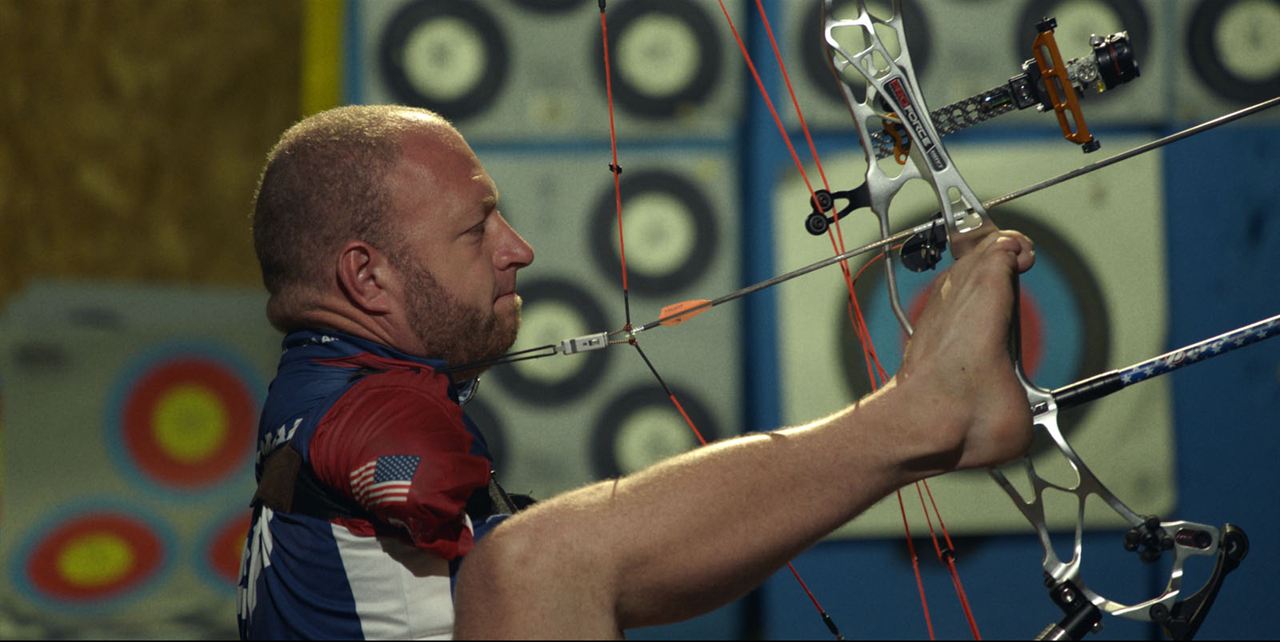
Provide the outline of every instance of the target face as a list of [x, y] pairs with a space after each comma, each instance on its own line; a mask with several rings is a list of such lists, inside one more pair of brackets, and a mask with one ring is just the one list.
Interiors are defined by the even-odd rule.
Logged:
[[[594, 425], [591, 448], [593, 467], [598, 478], [612, 478], [632, 473], [658, 462], [699, 446], [697, 438], [674, 406], [659, 389], [650, 385], [635, 387], [618, 395], [602, 410]], [[695, 395], [677, 390], [675, 394], [701, 434], [710, 443], [723, 435], [705, 406]]]
[[[1023, 367], [1030, 380], [1040, 386], [1052, 389], [1100, 372], [1106, 367], [1109, 350], [1109, 321], [1098, 280], [1078, 252], [1051, 228], [1006, 208], [1001, 214], [1001, 221], [1010, 228], [1021, 230], [1036, 240], [1037, 267], [1020, 278], [1020, 303]], [[906, 338], [889, 304], [885, 276], [881, 262], [865, 272], [857, 284], [859, 300], [880, 360], [890, 372], [895, 372], [900, 365]], [[848, 323], [847, 305], [841, 305], [838, 322], [845, 331], [840, 334], [844, 352], [844, 369], [850, 389], [860, 396], [870, 391], [867, 369]], [[924, 307], [938, 271], [920, 273], [898, 270], [899, 291], [910, 320], [914, 323]], [[847, 299], [847, 293], [841, 289], [840, 296]]]
[[[553, 278], [535, 281], [520, 287], [523, 304], [520, 335], [524, 346], [556, 344], [565, 339], [608, 329], [604, 311], [591, 294], [575, 283], [566, 279]], [[527, 402], [539, 405], [553, 405], [578, 397], [600, 383], [611, 352], [606, 349], [570, 355], [558, 355], [494, 367], [492, 371], [503, 390]]]
[[[619, 107], [635, 115], [656, 119], [669, 119], [694, 110], [707, 100], [723, 75], [719, 33], [711, 17], [699, 4], [685, 0], [648, 0], [623, 4], [609, 14], [610, 54], [614, 69], [614, 94]], [[603, 42], [597, 42], [597, 56], [603, 56]], [[598, 71], [602, 89], [604, 70], [600, 64]]]
[[239, 580], [240, 565], [245, 549], [245, 542], [251, 523], [251, 513], [247, 510], [241, 510], [221, 522], [206, 539], [199, 551], [201, 556], [200, 566], [223, 587], [235, 587]]
[[88, 605], [118, 598], [135, 591], [157, 576], [165, 564], [169, 554], [163, 537], [154, 526], [140, 517], [122, 512], [102, 511], [81, 513], [59, 520], [50, 527], [37, 531], [33, 545], [20, 566], [24, 572], [24, 581], [41, 597], [64, 604]]
[[503, 32], [492, 16], [478, 4], [469, 2], [438, 2], [431, 0], [420, 0], [405, 5], [392, 18], [379, 41], [378, 54], [381, 73], [391, 92], [400, 102], [433, 110], [452, 120], [461, 121], [475, 117], [490, 107], [505, 83], [508, 64], [508, 49]]
[[1273, 0], [1203, 0], [1196, 8], [1190, 21], [1187, 36], [1187, 47], [1195, 73], [1209, 88], [1223, 98], [1240, 103], [1260, 101], [1280, 94], [1280, 39], [1275, 35], [1280, 28], [1280, 5]]
[[[630, 287], [634, 292], [651, 295], [674, 292], [683, 289], [704, 276], [718, 250], [719, 234], [712, 203], [702, 189], [682, 176], [665, 170], [640, 170], [632, 174], [624, 173], [622, 180], [623, 206], [623, 223], [626, 233], [626, 253]], [[598, 269], [619, 279], [621, 262], [616, 203], [611, 181], [597, 200], [591, 236], [594, 256]]]
[[150, 482], [167, 489], [185, 491], [200, 490], [225, 481], [244, 469], [254, 442], [258, 405], [242, 369], [207, 354], [178, 352], [156, 359], [148, 359], [131, 369], [122, 382], [108, 422], [116, 427], [116, 447], [123, 464]]

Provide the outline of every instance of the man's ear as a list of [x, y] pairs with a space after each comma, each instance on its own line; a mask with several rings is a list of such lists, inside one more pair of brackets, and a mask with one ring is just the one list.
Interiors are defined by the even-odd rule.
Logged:
[[354, 240], [348, 242], [342, 249], [339, 255], [337, 265], [337, 277], [339, 285], [352, 305], [369, 314], [384, 314], [390, 312], [395, 298], [389, 288], [393, 281], [394, 270], [387, 255], [366, 242]]

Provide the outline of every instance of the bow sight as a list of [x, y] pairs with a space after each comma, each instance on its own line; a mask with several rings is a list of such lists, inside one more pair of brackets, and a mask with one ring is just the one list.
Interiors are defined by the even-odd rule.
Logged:
[[[1014, 111], [1033, 107], [1042, 112], [1053, 111], [1057, 117], [1065, 138], [1080, 145], [1085, 153], [1099, 150], [1100, 144], [1087, 127], [1080, 103], [1090, 87], [1098, 93], [1109, 91], [1138, 77], [1140, 72], [1127, 31], [1123, 31], [1105, 36], [1090, 35], [1091, 54], [1064, 61], [1053, 35], [1058, 23], [1052, 18], [1046, 18], [1036, 25], [1038, 34], [1032, 46], [1033, 57], [1022, 63], [1022, 72], [998, 86], [932, 111], [930, 116], [939, 134], [945, 136]], [[806, 231], [816, 236], [826, 233], [828, 228], [855, 210], [868, 207], [870, 203], [867, 188], [865, 184], [855, 189], [831, 192], [817, 189], [805, 222]], [[911, 150], [911, 140], [886, 104], [882, 130], [870, 134], [876, 160], [894, 156], [899, 164], [905, 164]], [[938, 260], [930, 261], [927, 254], [903, 258], [917, 271], [932, 268]], [[934, 249], [936, 245], [919, 238], [912, 248]], [[846, 200], [845, 206], [833, 212], [835, 200]], [[941, 257], [940, 248], [934, 255]]]

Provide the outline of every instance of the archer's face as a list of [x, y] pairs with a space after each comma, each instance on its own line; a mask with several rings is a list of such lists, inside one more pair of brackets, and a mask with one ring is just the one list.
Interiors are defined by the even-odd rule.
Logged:
[[520, 299], [516, 291], [516, 272], [534, 261], [533, 249], [505, 220], [499, 211], [497, 187], [457, 131], [440, 126], [405, 135], [401, 160], [391, 177], [393, 208], [399, 218], [403, 255], [395, 257], [404, 276], [404, 300], [407, 317], [422, 343], [426, 356], [442, 357], [454, 366], [499, 355], [513, 344], [519, 325]]

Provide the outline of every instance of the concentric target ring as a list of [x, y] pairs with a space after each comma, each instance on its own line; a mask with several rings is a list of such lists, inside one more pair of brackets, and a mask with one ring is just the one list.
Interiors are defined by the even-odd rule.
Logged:
[[[1233, 9], [1238, 7], [1242, 0], [1203, 0], [1196, 7], [1189, 22], [1187, 36], [1187, 48], [1194, 72], [1213, 92], [1226, 99], [1241, 104], [1257, 102], [1280, 95], [1280, 68], [1266, 78], [1256, 79], [1243, 77], [1225, 61], [1217, 36], [1225, 20]], [[1273, 32], [1266, 32], [1271, 38], [1278, 37]]]
[[252, 370], [228, 351], [205, 345], [173, 345], [158, 349], [126, 366], [116, 384], [107, 411], [106, 423], [113, 458], [122, 471], [145, 486], [186, 493], [206, 490], [235, 478], [250, 463], [255, 440], [261, 386]]
[[[505, 85], [509, 62], [509, 48], [500, 25], [478, 2], [441, 2], [437, 0], [416, 0], [405, 5], [397, 11], [388, 23], [378, 44], [378, 62], [381, 75], [389, 90], [397, 100], [406, 104], [430, 109], [453, 121], [460, 122], [476, 117], [491, 107]], [[431, 64], [428, 60], [414, 59], [414, 55], [430, 55], [442, 60], [460, 53], [480, 55], [483, 59], [470, 65], [480, 74], [470, 85], [460, 88], [429, 87], [418, 64]], [[451, 43], [441, 39], [448, 36], [447, 28], [460, 27], [465, 31], [453, 33], [464, 37]], [[439, 71], [462, 63], [443, 60], [436, 65]], [[433, 39], [429, 31], [434, 26], [446, 30]], [[469, 52], [456, 46], [473, 42], [477, 45]]]
[[[518, 363], [495, 366], [492, 370], [494, 378], [505, 391], [519, 399], [535, 405], [557, 405], [583, 396], [601, 382], [612, 351], [605, 349], [573, 355], [558, 355], [532, 361], [525, 365]], [[603, 331], [608, 328], [607, 316], [592, 294], [571, 280], [559, 278], [537, 280], [519, 288], [522, 298], [526, 301], [524, 314], [527, 336], [530, 317], [534, 315], [540, 305], [558, 305], [578, 316], [585, 327], [569, 331], [581, 334]], [[578, 366], [570, 375], [558, 378], [544, 379], [532, 376], [523, 371], [523, 367], [563, 359], [573, 359]], [[574, 336], [556, 334], [539, 340], [558, 341]]]
[[168, 572], [174, 548], [174, 537], [170, 529], [161, 522], [132, 508], [111, 506], [112, 499], [82, 504], [54, 515], [30, 531], [9, 563], [14, 584], [38, 601], [61, 608], [106, 608], [137, 596]]
[[251, 512], [246, 508], [233, 511], [214, 523], [213, 527], [202, 537], [200, 542], [193, 551], [197, 558], [195, 567], [201, 570], [203, 575], [210, 584], [221, 589], [232, 589], [238, 584], [240, 577], [240, 566], [245, 550], [247, 536], [251, 525]]
[[549, 14], [562, 13], [576, 9], [586, 4], [590, 0], [513, 0], [516, 5], [535, 12]]
[[[692, 432], [668, 399], [651, 385], [641, 385], [629, 389], [614, 397], [598, 414], [592, 429], [590, 450], [593, 469], [598, 478], [614, 478], [629, 474], [646, 465], [699, 445]], [[703, 402], [697, 396], [677, 389], [675, 393], [704, 438], [710, 443], [716, 440], [724, 434]], [[664, 435], [638, 435], [632, 440], [626, 433], [633, 420], [643, 420], [645, 414], [651, 412], [663, 416]], [[643, 441], [659, 441], [655, 452], [645, 453], [627, 452], [629, 442]], [[689, 448], [671, 449], [670, 436]]]
[[[624, 174], [622, 179], [624, 226], [628, 220], [627, 206], [650, 196], [668, 199], [679, 205], [675, 215], [683, 217], [692, 236], [686, 252], [675, 264], [652, 271], [641, 269], [636, 251], [637, 240], [627, 227], [630, 243], [629, 287], [635, 292], [646, 295], [668, 294], [688, 287], [706, 274], [719, 248], [719, 230], [716, 223], [714, 206], [699, 186], [680, 175], [667, 170], [644, 169]], [[613, 187], [611, 181], [607, 189], [602, 190], [594, 209], [591, 233], [592, 250], [598, 269], [616, 279], [620, 279], [620, 260], [617, 244], [617, 217]]]
[[[625, 64], [617, 64], [614, 76], [614, 95], [619, 107], [635, 115], [653, 119], [671, 119], [702, 105], [720, 83], [724, 65], [719, 32], [710, 15], [697, 3], [686, 0], [646, 0], [621, 4], [609, 14], [611, 59], [621, 62], [618, 55], [619, 44], [627, 40], [630, 31], [642, 27], [649, 19], [672, 19], [688, 30], [697, 49], [696, 59], [688, 62], [694, 66], [694, 72], [680, 86], [657, 93], [647, 90], [637, 79], [631, 77]], [[603, 59], [603, 42], [595, 40], [595, 60]], [[604, 70], [602, 65], [596, 65], [599, 87], [604, 88]]]

